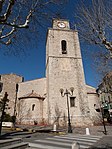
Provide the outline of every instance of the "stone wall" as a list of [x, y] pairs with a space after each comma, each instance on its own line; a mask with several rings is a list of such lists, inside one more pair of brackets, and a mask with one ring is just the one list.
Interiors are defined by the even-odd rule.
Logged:
[[8, 109], [5, 111], [11, 115], [11, 116], [14, 115], [14, 111], [16, 99], [17, 96], [16, 91], [16, 84], [17, 84], [23, 81], [23, 77], [15, 74], [5, 74], [1, 75], [1, 81], [3, 84], [2, 93], [1, 91], [2, 97], [3, 97], [6, 91], [8, 94], [9, 103], [7, 104], [10, 106], [7, 106], [11, 109]]
[[41, 78], [39, 79], [38, 79], [27, 81], [20, 83], [19, 83], [18, 98], [19, 98], [27, 94], [32, 92], [33, 89], [34, 91], [35, 92], [41, 96], [45, 96], [46, 94], [46, 78]]
[[[75, 100], [75, 107], [70, 107], [71, 122], [74, 125], [90, 124], [91, 122], [88, 115], [89, 103], [88, 103], [86, 86], [85, 81], [84, 73], [80, 48], [78, 36], [78, 32], [68, 29], [62, 29], [56, 28], [58, 29], [52, 28], [54, 29], [49, 29], [47, 38], [46, 51], [46, 68], [47, 88], [47, 100], [49, 112], [49, 120], [51, 124], [55, 121], [56, 113], [56, 107], [58, 107], [58, 113], [60, 113], [60, 118], [63, 119], [68, 116], [67, 99], [67, 97], [61, 97], [60, 90], [62, 87], [64, 90], [68, 89], [69, 91], [72, 86], [74, 88], [74, 92], [73, 96], [76, 97]], [[65, 54], [62, 53], [62, 46], [61, 44], [63, 40], [66, 41], [66, 47], [67, 53]], [[69, 106], [70, 104], [70, 99], [69, 101]], [[63, 19], [62, 22], [64, 22]]]
[[[31, 118], [35, 119], [32, 117], [35, 117], [36, 120], [40, 122], [47, 117], [47, 111], [46, 96], [46, 78], [40, 78], [42, 79], [38, 79], [24, 82], [20, 83], [19, 84], [18, 97], [18, 105], [21, 103], [19, 102], [24, 100], [22, 98], [22, 100], [20, 99], [19, 101], [19, 97], [20, 98], [32, 92], [32, 90], [37, 94], [45, 98], [44, 101], [39, 101], [39, 99], [28, 98], [24, 99], [25, 108], [27, 109], [26, 112], [27, 114], [28, 109], [31, 109], [31, 105], [34, 103], [36, 106], [37, 109], [38, 107], [37, 114], [35, 111], [34, 115], [31, 116], [30, 119], [33, 119]], [[19, 108], [18, 111], [18, 116], [20, 112], [21, 114], [22, 110], [21, 112]], [[39, 103], [42, 102], [41, 105], [41, 107], [39, 107]], [[41, 110], [38, 109], [42, 108], [41, 109]], [[39, 110], [40, 112], [40, 114], [39, 114]], [[41, 115], [42, 116], [38, 116], [40, 115]], [[32, 120], [32, 122], [33, 121], [35, 120]]]
[[42, 123], [43, 117], [43, 101], [42, 99], [34, 98], [27, 98], [25, 99], [19, 99], [18, 106], [17, 105], [18, 109], [17, 122], [17, 123], [22, 124], [38, 124]]
[[91, 119], [93, 123], [93, 124], [97, 124], [97, 123], [101, 122], [101, 113], [96, 112], [94, 105], [97, 105], [95, 106], [100, 107], [100, 105], [99, 101], [100, 103], [99, 99], [98, 94], [97, 96], [96, 89], [95, 88], [88, 85], [86, 85], [87, 89], [88, 100], [90, 112]]

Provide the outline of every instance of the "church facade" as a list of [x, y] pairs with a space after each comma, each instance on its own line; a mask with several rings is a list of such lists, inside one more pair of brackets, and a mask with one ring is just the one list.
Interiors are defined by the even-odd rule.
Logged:
[[[51, 123], [49, 124], [58, 123], [61, 125], [66, 125], [68, 118], [68, 105], [69, 107], [69, 112], [72, 125], [85, 125], [92, 124], [94, 119], [96, 115], [96, 111], [94, 110], [94, 106], [98, 99], [96, 92], [94, 88], [85, 84], [85, 80], [81, 54], [78, 36], [78, 32], [70, 29], [69, 21], [65, 20], [58, 20], [54, 19], [52, 28], [49, 28], [48, 30], [46, 42], [46, 77], [40, 79], [24, 82], [19, 84], [18, 97], [18, 110], [17, 115], [18, 113], [18, 119], [25, 123]], [[70, 93], [72, 88], [73, 95], [68, 94], [68, 102], [67, 99], [67, 94], [63, 97], [61, 96], [61, 92], [66, 93], [66, 90]]]
[[16, 114], [18, 123], [31, 124], [53, 124], [55, 123], [61, 125], [67, 125], [68, 121], [68, 115], [70, 116], [71, 124], [76, 126], [91, 125], [97, 122], [98, 118], [97, 114], [94, 108], [94, 104], [98, 104], [98, 97], [95, 89], [87, 84], [86, 86], [81, 53], [78, 35], [78, 31], [70, 29], [69, 21], [63, 20], [54, 19], [53, 21], [52, 28], [48, 28], [46, 43], [46, 77], [44, 78], [23, 82], [18, 83], [17, 97], [16, 106]]

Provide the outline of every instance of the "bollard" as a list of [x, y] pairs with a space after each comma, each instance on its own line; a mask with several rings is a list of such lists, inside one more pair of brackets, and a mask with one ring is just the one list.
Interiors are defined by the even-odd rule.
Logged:
[[80, 149], [79, 143], [74, 141], [72, 145], [72, 149]]
[[86, 135], [90, 135], [90, 133], [89, 128], [86, 128]]
[[56, 131], [56, 124], [54, 124], [53, 127], [53, 131]]

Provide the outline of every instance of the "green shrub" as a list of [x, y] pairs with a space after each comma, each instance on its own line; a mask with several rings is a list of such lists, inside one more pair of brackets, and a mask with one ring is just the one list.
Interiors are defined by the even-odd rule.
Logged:
[[12, 120], [11, 116], [9, 114], [5, 114], [3, 120], [5, 122], [11, 122]]
[[3, 120], [5, 122], [11, 122], [15, 123], [16, 119], [16, 116], [10, 116], [10, 115], [5, 113]]

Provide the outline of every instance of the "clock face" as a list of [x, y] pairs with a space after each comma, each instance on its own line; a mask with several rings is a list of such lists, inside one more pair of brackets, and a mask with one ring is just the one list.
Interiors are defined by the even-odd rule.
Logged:
[[58, 27], [63, 28], [67, 27], [66, 26], [64, 22], [58, 22]]

